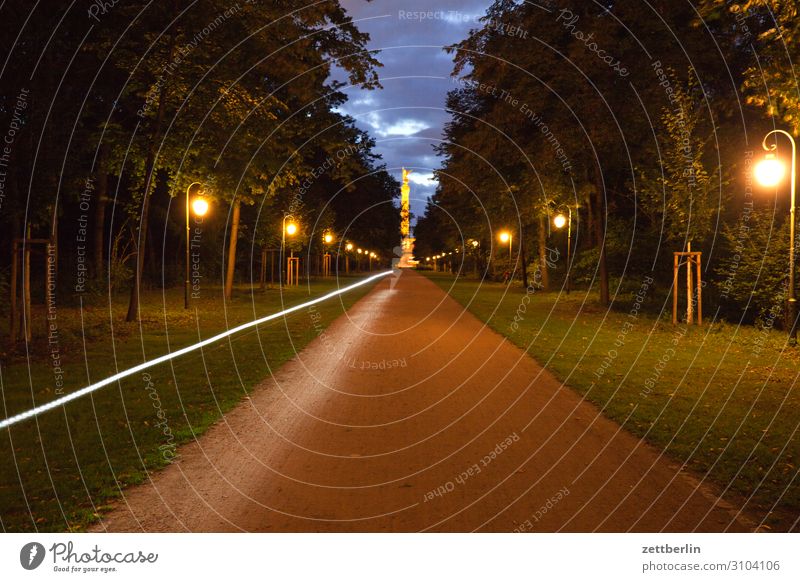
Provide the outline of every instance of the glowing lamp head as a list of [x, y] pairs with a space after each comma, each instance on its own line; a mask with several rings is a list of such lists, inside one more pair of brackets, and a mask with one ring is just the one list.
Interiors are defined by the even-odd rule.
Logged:
[[363, 252], [362, 249], [358, 248], [360, 249], [357, 249], [357, 253], [360, 254], [364, 253]]
[[567, 217], [563, 213], [559, 213], [554, 217], [553, 222], [554, 226], [558, 229], [562, 229], [566, 225], [567, 221]]
[[289, 222], [286, 226], [286, 234], [290, 236], [292, 236], [296, 234], [298, 230], [298, 228], [297, 224], [293, 222]]
[[328, 244], [330, 244], [332, 241], [333, 243], [333, 235], [329, 233], [326, 233], [324, 236], [324, 242]]
[[783, 178], [785, 173], [785, 167], [783, 163], [775, 157], [775, 154], [766, 154], [764, 159], [757, 164], [754, 171], [756, 179], [761, 185], [769, 187], [777, 185]]
[[351, 251], [353, 250], [353, 246], [352, 243], [347, 243], [345, 248], [346, 248], [347, 251]]
[[473, 240], [472, 242], [472, 246], [474, 247], [478, 247], [479, 243], [477, 240]]
[[510, 233], [506, 231], [502, 231], [499, 235], [499, 239], [502, 243], [506, 243], [509, 242], [510, 238]]
[[192, 202], [192, 210], [195, 215], [200, 217], [205, 216], [209, 208], [209, 204], [205, 199], [201, 197], [196, 197]]

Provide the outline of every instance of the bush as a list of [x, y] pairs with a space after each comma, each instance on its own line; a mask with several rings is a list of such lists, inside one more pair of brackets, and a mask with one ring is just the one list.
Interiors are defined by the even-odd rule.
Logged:
[[716, 286], [719, 293], [721, 306], [738, 320], [743, 314], [748, 322], [768, 319], [781, 325], [785, 309], [786, 287], [788, 276], [789, 221], [776, 222], [774, 213], [772, 209], [753, 211], [745, 215], [737, 225], [726, 225], [722, 231], [727, 252], [715, 272], [719, 278]]

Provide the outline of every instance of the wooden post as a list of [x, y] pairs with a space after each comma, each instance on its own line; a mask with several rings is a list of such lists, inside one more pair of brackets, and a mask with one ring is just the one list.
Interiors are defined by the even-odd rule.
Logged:
[[679, 258], [678, 254], [674, 254], [674, 262], [673, 285], [673, 314], [672, 321], [673, 325], [677, 325], [677, 313], [678, 301], [677, 290], [679, 278]]
[[702, 294], [701, 271], [701, 253], [697, 253], [696, 258], [696, 264], [697, 272], [696, 270], [697, 288], [697, 319], [698, 325], [702, 325]]
[[287, 258], [287, 286], [297, 286], [299, 283], [299, 257], [291, 257]]
[[[694, 315], [697, 314], [697, 325], [702, 325], [702, 294], [701, 261], [702, 253], [689, 250], [684, 252], [674, 252], [673, 275], [673, 325], [677, 324], [678, 295], [677, 290], [679, 279], [680, 264], [681, 258], [685, 257], [687, 269], [687, 324], [692, 324], [694, 321]], [[692, 282], [696, 276], [696, 285]]]
[[328, 278], [331, 274], [331, 257], [330, 253], [326, 253], [323, 257], [323, 276]]
[[[692, 256], [691, 254], [687, 254], [687, 309], [686, 316], [687, 324], [691, 325], [693, 322], [693, 315], [694, 311], [693, 306], [693, 294], [694, 290], [692, 269], [693, 263]], [[691, 252], [691, 242], [687, 242], [687, 253]]]
[[23, 267], [23, 329], [25, 340], [29, 342], [32, 340], [31, 319], [31, 306], [30, 283], [30, 245], [29, 241], [30, 237], [30, 227], [28, 227], [27, 234], [27, 239], [23, 245], [24, 254]]

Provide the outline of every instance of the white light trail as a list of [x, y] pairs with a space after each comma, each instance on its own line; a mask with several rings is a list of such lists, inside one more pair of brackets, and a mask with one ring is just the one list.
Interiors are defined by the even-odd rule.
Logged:
[[241, 331], [278, 318], [312, 305], [322, 302], [392, 273], [392, 271], [386, 271], [368, 277], [351, 285], [339, 289], [307, 302], [235, 327], [209, 338], [125, 370], [98, 382], [71, 393], [48, 403], [12, 416], [0, 421], [0, 430], [1, 430], [59, 407], [124, 378], [134, 374], [204, 347]]

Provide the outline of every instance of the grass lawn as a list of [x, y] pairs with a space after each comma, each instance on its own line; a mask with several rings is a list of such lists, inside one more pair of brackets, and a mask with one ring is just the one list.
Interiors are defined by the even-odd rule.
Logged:
[[[327, 325], [368, 292], [372, 283], [315, 306], [322, 319], [315, 323], [305, 309], [244, 332], [112, 384], [81, 399], [0, 432], [0, 527], [4, 531], [50, 531], [81, 530], [93, 521], [126, 485], [143, 482], [148, 472], [170, 463], [177, 445], [197, 437], [234, 406], [259, 382], [274, 372], [316, 336], [321, 325]], [[276, 289], [263, 291], [237, 290], [232, 301], [224, 302], [220, 288], [207, 288], [189, 311], [183, 309], [183, 288], [143, 293], [141, 324], [124, 322], [128, 297], [121, 296], [101, 306], [61, 307], [57, 310], [58, 342], [48, 344], [44, 306], [33, 306], [34, 340], [26, 352], [4, 353], [0, 369], [3, 418], [44, 403], [137, 364], [211, 336], [233, 326], [300, 304], [337, 287], [331, 278], [281, 292]], [[57, 377], [51, 354], [54, 348], [60, 358], [61, 380]], [[339, 286], [350, 285], [358, 278], [340, 278]]]
[[701, 327], [671, 326], [671, 303], [664, 319], [642, 313], [653, 292], [645, 288], [642, 301], [630, 296], [617, 301], [612, 311], [600, 308], [596, 297], [577, 290], [570, 295], [536, 292], [528, 295], [517, 281], [510, 287], [437, 273], [425, 272], [433, 280], [490, 327], [524, 349], [551, 372], [636, 435], [666, 451], [668, 455], [710, 482], [773, 530], [800, 530], [800, 476], [797, 471], [800, 460], [800, 388], [797, 383], [800, 372], [800, 347], [784, 349], [785, 334], [753, 327], [707, 322]]

